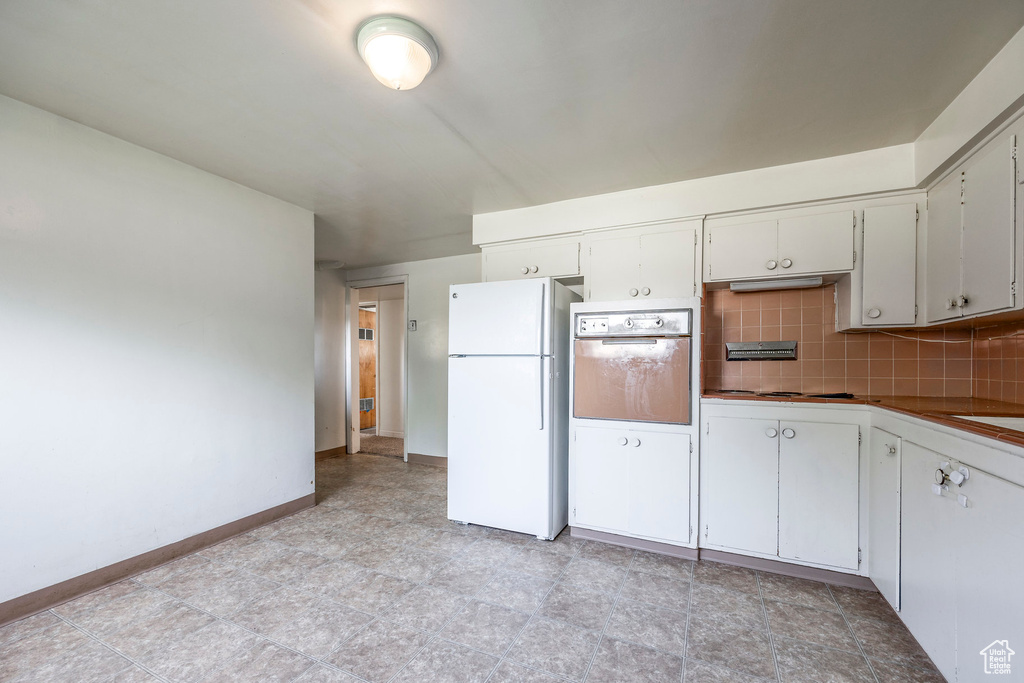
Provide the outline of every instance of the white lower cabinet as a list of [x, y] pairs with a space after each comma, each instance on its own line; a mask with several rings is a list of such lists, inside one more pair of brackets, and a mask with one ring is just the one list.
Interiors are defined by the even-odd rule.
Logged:
[[701, 504], [704, 547], [768, 556], [801, 563], [856, 570], [859, 564], [859, 426], [852, 424], [715, 416], [707, 418], [702, 453]]
[[901, 437], [878, 428], [871, 428], [869, 437], [868, 458], [869, 462], [868, 509], [868, 573], [875, 585], [896, 611], [900, 611], [900, 481]]
[[677, 544], [690, 543], [690, 500], [691, 445], [690, 434], [630, 429], [575, 427], [572, 445], [573, 461], [570, 497], [572, 501], [571, 523], [575, 526]]
[[955, 588], [954, 561], [955, 542], [952, 536], [956, 499], [937, 495], [932, 490], [935, 472], [948, 458], [905, 440], [902, 445], [901, 550], [901, 617], [944, 676], [951, 680], [955, 680], [955, 602], [952, 596]]
[[[1006, 641], [1011, 649], [1024, 645], [1024, 594], [1018, 589], [1024, 560], [1024, 487], [973, 466], [971, 449], [955, 443], [948, 451], [957, 453], [957, 459], [904, 440], [902, 450], [901, 542], [901, 617], [948, 681], [990, 681], [983, 652], [997, 641]], [[956, 472], [968, 477], [959, 484], [949, 478]], [[1011, 666], [1015, 673], [1022, 667], [1011, 659]]]

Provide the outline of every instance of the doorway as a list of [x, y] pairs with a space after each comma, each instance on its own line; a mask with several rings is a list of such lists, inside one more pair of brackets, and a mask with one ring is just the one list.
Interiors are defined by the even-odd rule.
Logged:
[[355, 325], [350, 329], [353, 336], [353, 366], [351, 393], [356, 410], [352, 411], [352, 430], [358, 434], [358, 452], [392, 457], [405, 458], [405, 452], [406, 321], [405, 283], [353, 288], [351, 301], [356, 304]]

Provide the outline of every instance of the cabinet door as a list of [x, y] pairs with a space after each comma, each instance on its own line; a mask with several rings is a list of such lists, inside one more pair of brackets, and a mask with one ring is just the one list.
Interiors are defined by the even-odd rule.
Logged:
[[778, 266], [777, 273], [781, 276], [848, 271], [853, 270], [854, 238], [854, 211], [844, 211], [803, 217], [779, 219], [778, 224]]
[[632, 534], [686, 544], [690, 541], [690, 436], [685, 434], [631, 431], [628, 436], [628, 492], [629, 518], [628, 529]]
[[586, 286], [589, 301], [603, 301], [624, 300], [638, 295], [631, 293], [639, 290], [639, 263], [640, 255], [639, 238], [634, 235], [623, 237], [593, 237], [590, 242], [590, 260]]
[[540, 276], [531, 272], [531, 250], [525, 247], [524, 249], [489, 251], [484, 254], [484, 267], [485, 281], [497, 281]]
[[580, 271], [579, 262], [579, 253], [580, 245], [578, 241], [565, 243], [537, 245], [531, 249], [529, 256], [531, 262], [529, 266], [533, 277], [561, 277], [578, 275]]
[[862, 324], [866, 326], [877, 325], [914, 325], [916, 317], [916, 302], [917, 204], [908, 204], [868, 208], [863, 212], [863, 297]]
[[868, 574], [881, 593], [898, 612], [900, 608], [899, 586], [900, 564], [900, 451], [901, 441], [898, 436], [877, 428], [872, 428], [870, 432], [869, 449], [868, 544]]
[[954, 547], [964, 539], [953, 537], [956, 507], [956, 496], [947, 492], [937, 496], [933, 491], [935, 472], [948, 458], [904, 439], [901, 452], [901, 617], [947, 680], [955, 680], [956, 656], [956, 622], [954, 588], [955, 584]]
[[1015, 162], [1012, 156], [1014, 141], [1013, 137], [995, 146], [980, 158], [969, 163], [964, 172], [963, 201], [962, 292], [966, 301], [963, 306], [963, 315], [973, 315], [1013, 308], [1014, 300], [1011, 284], [1014, 280], [1014, 232]]
[[627, 530], [629, 521], [629, 506], [625, 493], [627, 486], [626, 477], [628, 470], [629, 446], [622, 443], [627, 437], [627, 431], [595, 428], [576, 428], [574, 449], [575, 475], [570, 485], [574, 487], [575, 523], [582, 526], [599, 528], [622, 533]]
[[778, 421], [746, 418], [710, 417], [708, 421], [706, 448], [701, 459], [701, 506], [704, 531], [704, 546], [747, 551], [775, 555], [778, 551]]
[[[960, 488], [950, 486], [953, 494], [960, 493], [967, 497], [966, 508], [956, 507], [956, 522], [950, 539], [956, 549], [956, 624], [958, 681], [978, 681], [991, 679], [984, 672], [981, 651], [995, 640], [1007, 640], [1010, 646], [1021, 653], [1024, 642], [1024, 595], [1019, 588], [1024, 559], [1024, 488], [982, 471], [971, 468], [970, 477]], [[1012, 670], [1020, 669], [1019, 655], [1011, 659]]]
[[642, 297], [662, 298], [671, 297], [690, 297], [696, 295], [696, 280], [695, 263], [697, 231], [693, 229], [645, 234], [640, 237], [640, 270], [639, 283]]
[[725, 281], [749, 278], [760, 278], [778, 275], [781, 269], [777, 266], [778, 243], [777, 221], [772, 220], [738, 225], [718, 226], [709, 226], [707, 230], [708, 240], [706, 247], [707, 275], [708, 281]]
[[926, 259], [926, 322], [934, 322], [959, 317], [961, 312], [955, 303], [961, 292], [961, 279], [962, 174], [958, 172], [943, 180], [928, 193], [928, 217]]
[[780, 426], [779, 457], [779, 557], [851, 569], [858, 569], [859, 515], [859, 429], [857, 425], [783, 421]]

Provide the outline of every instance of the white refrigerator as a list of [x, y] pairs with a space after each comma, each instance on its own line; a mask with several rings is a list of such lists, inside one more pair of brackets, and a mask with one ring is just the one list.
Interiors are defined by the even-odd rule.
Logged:
[[568, 371], [570, 332], [570, 303], [581, 300], [580, 296], [550, 278], [452, 285], [449, 296], [448, 465], [448, 517], [453, 520], [534, 535], [543, 539], [553, 539], [568, 524]]

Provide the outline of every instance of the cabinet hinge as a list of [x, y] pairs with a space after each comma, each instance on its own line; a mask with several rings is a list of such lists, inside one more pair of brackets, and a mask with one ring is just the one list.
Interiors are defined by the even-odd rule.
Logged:
[[693, 445], [692, 441], [689, 445], [689, 451], [692, 455], [693, 451]]
[[919, 222], [920, 213], [919, 208], [915, 208], [915, 222]]
[[853, 262], [856, 263], [857, 259], [857, 253], [855, 249], [853, 252]]
[[862, 551], [859, 547], [858, 550], [858, 567], [862, 562]]
[[689, 527], [689, 531], [688, 540], [692, 539], [693, 535], [693, 528], [691, 524]]
[[694, 241], [695, 245], [699, 244], [699, 236], [698, 232], [695, 231], [694, 234]]
[[919, 306], [915, 304], [915, 312], [914, 310], [915, 319], [917, 318], [919, 313], [918, 307]]
[[705, 541], [707, 541], [708, 537], [708, 526], [706, 523], [705, 528]]
[[858, 431], [858, 445], [861, 445], [862, 443], [862, 436], [859, 428]]
[[1015, 281], [1012, 281], [1010, 285], [1011, 294], [1014, 295], [1016, 294], [1016, 285]]
[[712, 240], [711, 232], [709, 231], [707, 235], [707, 243], [710, 244], [711, 244]]
[[576, 513], [576, 508], [574, 507], [572, 511], [573, 516], [575, 519]]

